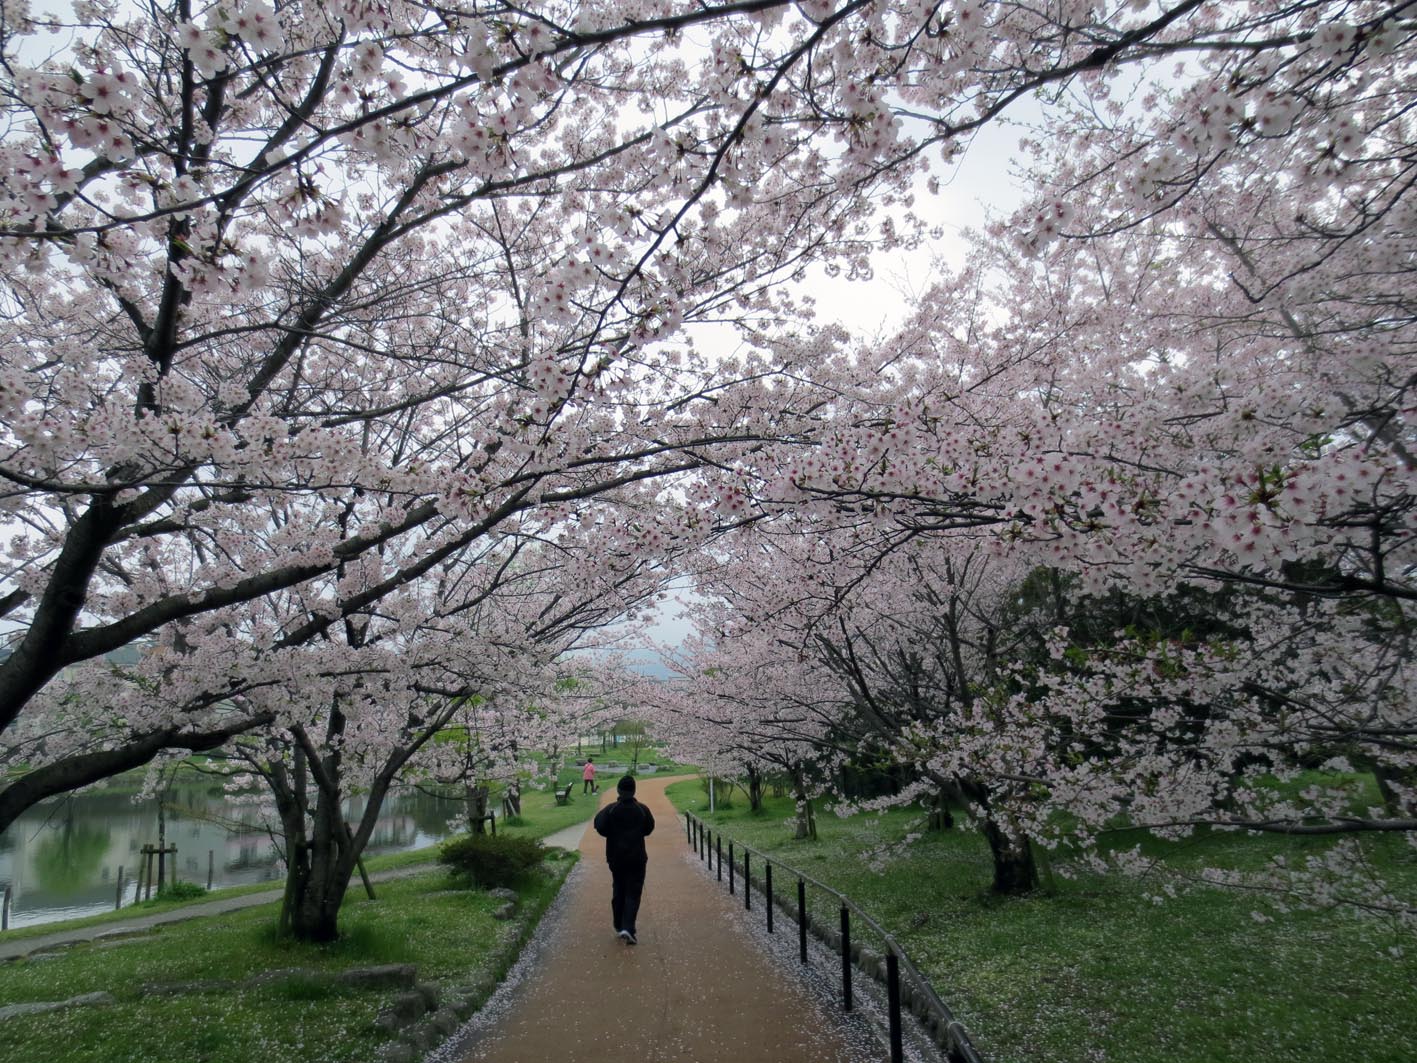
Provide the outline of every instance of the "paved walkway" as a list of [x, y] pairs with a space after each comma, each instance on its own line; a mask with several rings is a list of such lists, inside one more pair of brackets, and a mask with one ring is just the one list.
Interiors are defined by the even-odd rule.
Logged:
[[460, 1048], [463, 1063], [547, 1063], [554, 1060], [633, 1060], [645, 1063], [846, 1063], [859, 1057], [838, 1022], [757, 946], [726, 891], [712, 887], [688, 852], [682, 824], [663, 792], [670, 779], [640, 779], [638, 795], [654, 812], [658, 828], [648, 840], [650, 863], [638, 924], [639, 946], [628, 946], [613, 935], [609, 902], [611, 886], [602, 839], [587, 829], [581, 844], [582, 860], [538, 936], [543, 942], [531, 970], [490, 1024], [479, 1028], [476, 1019]]

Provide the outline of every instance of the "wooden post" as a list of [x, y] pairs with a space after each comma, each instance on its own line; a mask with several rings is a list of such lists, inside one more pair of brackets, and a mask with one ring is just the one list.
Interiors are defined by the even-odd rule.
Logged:
[[117, 873], [117, 880], [115, 902], [115, 910], [119, 910], [121, 906], [123, 891], [124, 869], [124, 865], [119, 865]]
[[143, 900], [151, 900], [152, 892], [153, 862], [154, 856], [154, 846], [148, 844], [143, 846], [141, 850], [144, 860], [144, 872], [145, 890]]
[[209, 864], [206, 889], [209, 891], [212, 889], [214, 877], [214, 850], [209, 850]]
[[[361, 854], [356, 860], [357, 868], [360, 874], [368, 899], [372, 901], [376, 899], [372, 884], [364, 864]], [[347, 821], [344, 825], [352, 840], [354, 832]]]
[[7, 931], [9, 927], [10, 916], [12, 901], [12, 887], [8, 885], [4, 888], [3, 900], [0, 904], [0, 931]]
[[166, 881], [166, 871], [165, 866], [167, 852], [173, 853], [174, 873], [176, 866], [176, 845], [169, 847], [162, 845], [157, 849], [158, 871], [158, 890], [159, 896], [163, 891]]

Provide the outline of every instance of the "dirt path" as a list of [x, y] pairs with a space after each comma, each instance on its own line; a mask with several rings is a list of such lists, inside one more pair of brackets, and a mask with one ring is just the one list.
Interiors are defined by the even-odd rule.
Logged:
[[467, 1063], [546, 1063], [550, 1061], [623, 1060], [655, 1063], [845, 1063], [860, 1058], [835, 1017], [827, 1013], [757, 946], [725, 891], [711, 888], [688, 851], [682, 824], [663, 792], [670, 779], [640, 780], [638, 797], [654, 812], [658, 828], [648, 840], [649, 866], [638, 926], [640, 944], [630, 947], [613, 935], [609, 902], [611, 886], [602, 839], [588, 828], [581, 844], [582, 860], [557, 907], [548, 915], [534, 969], [499, 1008], [490, 1024], [467, 1035], [458, 1056]]

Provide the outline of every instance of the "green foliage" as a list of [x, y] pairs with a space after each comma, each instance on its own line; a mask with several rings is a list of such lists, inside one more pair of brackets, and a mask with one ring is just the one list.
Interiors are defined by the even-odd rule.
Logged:
[[711, 781], [714, 788], [714, 804], [717, 809], [725, 810], [733, 808], [732, 795], [735, 785], [732, 781], [719, 778], [711, 779], [707, 776], [700, 776], [699, 781], [700, 788], [707, 798]]
[[440, 849], [439, 862], [448, 866], [456, 876], [467, 879], [483, 889], [514, 885], [543, 861], [547, 851], [539, 840], [502, 834], [498, 835], [468, 835], [446, 842]]
[[173, 879], [175, 880], [165, 883], [158, 893], [156, 899], [167, 901], [184, 901], [204, 897], [209, 892], [197, 883]]

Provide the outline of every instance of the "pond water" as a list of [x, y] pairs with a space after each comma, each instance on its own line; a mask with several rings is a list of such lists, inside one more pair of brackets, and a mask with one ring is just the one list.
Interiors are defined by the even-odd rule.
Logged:
[[[0, 891], [7, 885], [12, 889], [11, 928], [111, 911], [118, 899], [119, 868], [123, 878], [122, 906], [134, 903], [141, 847], [158, 843], [158, 800], [134, 798], [130, 792], [107, 792], [99, 790], [56, 799], [32, 808], [0, 835]], [[233, 801], [215, 787], [197, 783], [174, 786], [166, 796], [166, 845], [177, 847], [176, 857], [167, 858], [167, 875], [206, 886], [210, 870], [212, 888], [266, 881], [278, 888], [284, 876], [270, 832], [276, 822], [272, 809]], [[411, 791], [387, 797], [366, 855], [424, 847], [448, 836], [448, 824], [462, 815], [461, 803]], [[346, 806], [346, 817], [352, 821], [363, 814], [363, 803], [356, 798]]]

